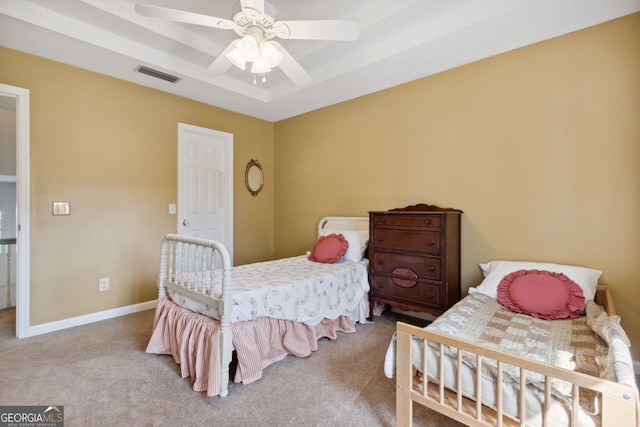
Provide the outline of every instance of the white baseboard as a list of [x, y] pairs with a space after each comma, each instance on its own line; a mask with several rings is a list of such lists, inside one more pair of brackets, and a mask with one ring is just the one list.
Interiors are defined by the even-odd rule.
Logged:
[[156, 308], [157, 300], [146, 302], [118, 308], [89, 314], [61, 320], [33, 326], [30, 325], [27, 337], [34, 336], [92, 323], [142, 311]]

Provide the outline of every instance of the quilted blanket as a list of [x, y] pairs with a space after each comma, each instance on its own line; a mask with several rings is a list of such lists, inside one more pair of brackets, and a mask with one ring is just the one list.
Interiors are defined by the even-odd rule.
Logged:
[[[592, 302], [587, 303], [587, 315], [576, 319], [548, 321], [513, 312], [500, 305], [496, 299], [478, 293], [469, 295], [427, 327], [427, 329], [453, 336], [534, 360], [617, 382], [630, 382], [635, 387], [630, 353], [612, 354], [620, 349], [619, 343], [626, 338], [622, 330], [601, 336], [593, 331], [594, 319], [602, 319], [603, 311], [601, 307]], [[571, 396], [571, 384], [560, 380], [552, 380], [552, 393], [559, 398], [568, 400]], [[580, 403], [585, 411], [595, 413], [597, 406], [596, 396], [588, 391], [581, 390]], [[542, 389], [544, 385], [544, 376], [533, 372], [527, 372], [526, 382]], [[519, 381], [519, 369], [513, 366], [503, 364], [505, 380]], [[485, 377], [492, 377], [496, 369], [496, 361], [484, 360], [483, 364]], [[475, 368], [475, 355], [464, 352], [462, 356], [463, 362]], [[447, 348], [448, 354], [455, 354], [456, 349]], [[603, 315], [614, 320], [618, 316], [607, 316]], [[615, 322], [608, 322], [615, 326]]]

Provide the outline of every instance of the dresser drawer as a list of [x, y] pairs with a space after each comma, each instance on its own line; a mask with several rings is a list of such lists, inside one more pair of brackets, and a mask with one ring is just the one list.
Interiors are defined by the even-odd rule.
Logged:
[[440, 281], [441, 277], [441, 259], [437, 258], [395, 254], [382, 252], [374, 252], [372, 259], [370, 261], [372, 271], [376, 273], [382, 273], [405, 277], [411, 279]]
[[442, 288], [436, 285], [431, 285], [419, 282], [403, 280], [399, 278], [374, 275], [371, 291], [374, 297], [377, 296], [392, 299], [400, 302], [405, 301], [411, 303], [424, 305], [436, 308], [441, 307], [442, 295], [441, 296]]
[[391, 249], [407, 251], [413, 251], [437, 255], [440, 253], [440, 233], [436, 231], [422, 231], [378, 228], [373, 230], [372, 243], [374, 248], [379, 249]]
[[405, 215], [375, 215], [373, 218], [373, 224], [382, 226], [386, 225], [391, 226], [419, 227], [440, 228], [441, 226], [441, 215], [423, 215], [419, 216]]

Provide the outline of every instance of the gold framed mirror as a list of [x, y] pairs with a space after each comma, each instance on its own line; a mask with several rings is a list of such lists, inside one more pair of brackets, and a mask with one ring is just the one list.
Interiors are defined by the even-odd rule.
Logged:
[[248, 190], [252, 195], [254, 197], [256, 197], [263, 187], [264, 183], [264, 176], [262, 167], [259, 161], [252, 158], [248, 163], [245, 170], [245, 184]]

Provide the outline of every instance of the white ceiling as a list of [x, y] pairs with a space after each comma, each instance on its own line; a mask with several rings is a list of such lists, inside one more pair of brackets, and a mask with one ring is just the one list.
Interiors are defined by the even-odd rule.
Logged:
[[[356, 41], [278, 40], [312, 77], [311, 85], [296, 87], [278, 68], [268, 74], [266, 83], [253, 84], [253, 74], [232, 67], [223, 76], [214, 76], [204, 71], [237, 35], [232, 31], [178, 23], [140, 16], [134, 9], [135, 2], [157, 5], [231, 19], [233, 0], [1, 0], [0, 5], [0, 45], [150, 87], [265, 120], [277, 121], [423, 77], [514, 49], [640, 11], [640, 0], [270, 0], [278, 11], [277, 20], [354, 20], [360, 27], [360, 36]], [[180, 77], [180, 82], [170, 83], [135, 72], [140, 64]]]

